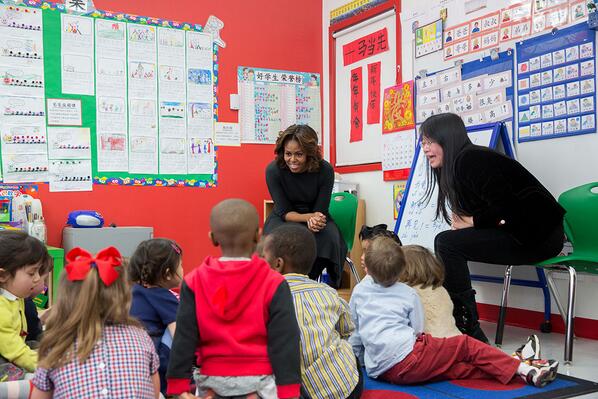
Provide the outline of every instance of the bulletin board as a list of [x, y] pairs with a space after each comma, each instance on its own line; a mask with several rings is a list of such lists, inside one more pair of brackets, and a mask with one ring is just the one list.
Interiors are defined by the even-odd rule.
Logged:
[[518, 43], [517, 47], [518, 135], [519, 142], [549, 139], [596, 132], [596, 122], [595, 31], [589, 29], [586, 24], [579, 24]]
[[[218, 48], [209, 33], [203, 33], [200, 25], [122, 14], [114, 14], [97, 10], [84, 16], [66, 13], [63, 5], [29, 0], [26, 7], [0, 4], [0, 54], [0, 73], [3, 79], [0, 85], [0, 128], [2, 132], [1, 154], [4, 182], [50, 181], [50, 191], [74, 191], [91, 190], [91, 184], [212, 187], [217, 183], [216, 148], [213, 141], [213, 123], [217, 116]], [[4, 56], [16, 42], [30, 49], [35, 44], [36, 56]], [[16, 88], [11, 78], [20, 75], [30, 77], [34, 83]], [[30, 28], [28, 24], [35, 13], [37, 23]]]
[[[442, 231], [449, 230], [450, 226], [442, 218], [436, 219], [435, 216], [437, 200], [437, 187], [435, 187], [430, 198], [429, 202], [424, 201], [427, 184], [428, 164], [418, 142], [410, 173], [405, 191], [402, 198], [398, 217], [394, 230], [398, 235], [404, 245], [413, 244], [421, 245], [433, 251], [435, 236]], [[473, 144], [489, 147], [502, 151], [512, 158], [513, 154], [504, 123], [488, 124], [468, 128], [468, 134]]]

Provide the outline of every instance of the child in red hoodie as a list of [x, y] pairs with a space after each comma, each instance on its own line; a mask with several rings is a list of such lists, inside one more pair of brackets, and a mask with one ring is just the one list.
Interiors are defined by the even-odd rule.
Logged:
[[270, 268], [267, 262], [253, 254], [259, 237], [257, 210], [245, 200], [231, 199], [221, 202], [213, 208], [210, 217], [210, 237], [214, 245], [222, 248], [222, 257], [207, 257], [203, 264], [185, 277], [180, 291], [180, 303], [177, 315], [177, 330], [174, 337], [167, 374], [169, 395], [194, 396], [181, 394], [189, 391], [189, 383], [195, 358], [200, 369], [196, 379], [198, 388], [213, 396], [223, 397], [256, 394], [263, 398], [294, 398], [299, 396], [300, 384], [300, 336], [289, 286], [281, 275]]

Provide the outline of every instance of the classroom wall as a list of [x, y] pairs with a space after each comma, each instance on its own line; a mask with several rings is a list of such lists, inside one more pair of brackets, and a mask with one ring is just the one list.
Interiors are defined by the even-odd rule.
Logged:
[[[591, 134], [515, 144], [516, 158], [544, 183], [555, 197], [569, 188], [598, 179], [598, 134]], [[410, 18], [416, 14], [421, 25], [430, 22], [438, 18], [441, 5], [448, 8], [448, 27], [465, 21], [463, 12], [455, 12], [463, 9], [463, 3], [455, 0], [403, 0], [401, 4], [403, 24], [402, 29], [402, 76], [405, 81], [413, 79], [414, 74], [423, 68], [431, 72], [452, 66], [453, 62], [443, 62], [441, 51], [415, 60], [413, 56], [413, 37]], [[394, 226], [392, 207], [392, 182], [383, 182], [382, 172], [349, 173], [343, 176], [344, 180], [359, 183], [359, 194], [366, 204], [366, 220], [368, 225], [383, 223]], [[588, 319], [598, 319], [598, 309], [594, 304], [598, 302], [598, 278], [594, 276], [578, 276], [576, 315]], [[509, 305], [518, 308], [536, 311], [543, 311], [543, 298], [539, 289], [514, 286], [511, 289]], [[331, 10], [346, 3], [346, 0], [324, 0], [322, 19], [324, 28], [322, 33], [324, 80], [327, 85], [328, 65], [328, 38], [329, 14]], [[486, 283], [474, 283], [480, 303], [498, 305], [500, 300], [502, 285]], [[479, 264], [472, 264], [470, 268], [473, 273], [501, 276], [504, 274], [504, 267]], [[501, 8], [507, 4], [508, 0], [500, 0], [495, 2], [488, 2], [487, 8], [467, 15], [467, 19], [483, 15]], [[329, 87], [324, 85], [324, 127], [325, 137], [329, 138], [329, 129], [330, 123], [327, 110], [329, 103]], [[537, 279], [533, 267], [521, 267], [514, 270], [514, 278]], [[566, 303], [567, 281], [562, 277], [557, 275], [557, 285]], [[489, 55], [489, 53], [479, 52], [463, 58], [465, 62]], [[501, 51], [515, 46], [514, 41], [501, 45]], [[559, 313], [553, 300], [552, 313]], [[328, 155], [330, 149], [327, 145]]]
[[[220, 147], [218, 151], [218, 187], [213, 189], [115, 186], [93, 185], [93, 192], [67, 193], [49, 193], [47, 184], [39, 184], [39, 197], [42, 201], [47, 225], [50, 245], [60, 246], [63, 227], [70, 211], [78, 209], [93, 209], [102, 213], [107, 224], [114, 223], [120, 226], [153, 226], [155, 237], [166, 237], [176, 240], [184, 250], [184, 266], [186, 273], [199, 264], [207, 254], [219, 254], [208, 239], [210, 209], [221, 200], [233, 197], [246, 199], [256, 206], [262, 220], [264, 199], [269, 198], [264, 176], [265, 167], [273, 157], [273, 145], [243, 145], [239, 147]], [[229, 94], [237, 92], [236, 70], [238, 65], [322, 73], [321, 20], [322, 4], [320, 0], [312, 0], [299, 4], [293, 0], [280, 0], [276, 2], [261, 0], [194, 1], [186, 0], [171, 2], [152, 0], [94, 0], [97, 9], [203, 24], [212, 13], [225, 23], [221, 36], [228, 46], [220, 51], [218, 94], [219, 121], [238, 122], [238, 111], [229, 110]]]

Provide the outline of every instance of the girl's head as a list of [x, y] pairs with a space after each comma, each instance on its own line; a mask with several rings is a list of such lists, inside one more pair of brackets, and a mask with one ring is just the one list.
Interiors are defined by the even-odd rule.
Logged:
[[442, 216], [446, 221], [450, 223], [446, 202], [448, 201], [450, 207], [456, 214], [461, 214], [454, 183], [454, 165], [457, 155], [467, 146], [472, 145], [463, 122], [458, 115], [451, 113], [442, 113], [427, 118], [420, 127], [420, 141], [422, 150], [429, 162], [428, 181], [424, 199], [428, 201], [434, 190], [436, 184], [438, 181], [438, 196], [436, 217]]
[[40, 281], [43, 274], [48, 273], [52, 265], [52, 260], [44, 244], [37, 239], [21, 231], [3, 230], [0, 233], [0, 288], [4, 289], [16, 296], [20, 298], [25, 298], [32, 295], [36, 286]]
[[279, 167], [289, 169], [292, 173], [313, 172], [319, 169], [322, 157], [318, 143], [318, 137], [316, 132], [309, 125], [292, 125], [279, 134], [275, 148], [276, 159]]
[[[120, 253], [115, 248], [111, 247], [101, 251], [94, 257], [79, 248], [75, 248], [66, 255], [67, 264], [61, 276], [57, 300], [51, 311], [41, 343], [39, 351], [40, 357], [39, 367], [52, 368], [59, 367], [76, 357], [82, 362], [87, 359], [97, 341], [101, 338], [103, 327], [108, 324], [117, 325], [138, 325], [137, 321], [129, 316], [131, 297], [131, 291], [127, 281], [126, 271], [122, 264]], [[77, 343], [75, 352], [74, 342]]]
[[365, 269], [365, 253], [372, 239], [378, 236], [383, 236], [391, 238], [396, 241], [400, 245], [402, 245], [401, 241], [397, 235], [392, 231], [387, 230], [387, 224], [379, 224], [372, 227], [365, 225], [363, 225], [359, 233], [359, 238], [361, 242], [362, 248], [361, 262], [361, 266]]
[[387, 287], [391, 286], [397, 282], [405, 266], [405, 258], [400, 244], [392, 238], [383, 236], [379, 236], [371, 240], [365, 253], [365, 264], [369, 274], [377, 284]]
[[158, 286], [169, 289], [176, 287], [181, 283], [183, 274], [182, 265], [182, 249], [172, 240], [160, 238], [156, 238], [141, 242], [129, 260], [129, 272], [131, 281], [147, 287]]
[[404, 253], [406, 264], [399, 278], [400, 281], [410, 286], [414, 286], [419, 285], [423, 288], [431, 287], [435, 289], [443, 285], [444, 277], [444, 267], [436, 257], [427, 249], [418, 245], [408, 245], [402, 247]]

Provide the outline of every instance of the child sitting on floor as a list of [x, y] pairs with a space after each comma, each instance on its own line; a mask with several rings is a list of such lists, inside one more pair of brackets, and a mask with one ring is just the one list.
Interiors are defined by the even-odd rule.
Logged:
[[211, 238], [214, 245], [222, 248], [222, 257], [207, 257], [201, 266], [185, 276], [181, 289], [179, 310], [177, 316], [177, 330], [174, 338], [167, 375], [168, 379], [167, 394], [193, 398], [188, 392], [192, 368], [196, 358], [200, 368], [196, 379], [197, 385], [208, 396], [231, 396], [240, 397], [256, 394], [263, 398], [293, 398], [299, 396], [301, 378], [300, 371], [300, 336], [289, 286], [281, 275], [270, 268], [267, 262], [253, 254], [259, 237], [259, 220], [256, 208], [244, 200], [230, 199], [221, 202], [213, 208], [210, 216]]
[[171, 290], [180, 285], [183, 276], [182, 261], [182, 250], [176, 243], [168, 239], [156, 238], [141, 242], [129, 260], [128, 270], [130, 279], [133, 283], [132, 294], [131, 315], [141, 321], [152, 340], [160, 359], [159, 376], [160, 374], [161, 393], [166, 394], [166, 372], [170, 355], [170, 349], [176, 326], [176, 315], [179, 303], [178, 299]]
[[24, 299], [30, 297], [41, 280], [41, 274], [48, 270], [52, 262], [44, 244], [37, 239], [21, 231], [4, 230], [0, 232], [0, 381], [10, 381], [24, 378], [24, 372], [34, 372], [37, 366], [38, 354], [26, 344], [26, 338], [28, 334], [28, 328], [25, 316], [25, 310]]
[[414, 289], [398, 281], [405, 265], [405, 259], [400, 245], [390, 237], [377, 237], [370, 243], [364, 259], [369, 274], [354, 288], [350, 302], [351, 313], [356, 326], [355, 331], [349, 339], [357, 356], [364, 361], [368, 376], [396, 384], [408, 384], [455, 379], [495, 379], [507, 385], [517, 374], [530, 385], [542, 387], [556, 378], [558, 362], [551, 360], [533, 360], [529, 364], [506, 354], [495, 348], [465, 335], [459, 335], [448, 338], [439, 338], [423, 333], [424, 314], [420, 300]]
[[264, 257], [274, 269], [283, 274], [290, 287], [293, 299], [301, 336], [301, 352], [302, 398], [322, 399], [327, 398], [360, 398], [363, 387], [363, 377], [350, 344], [347, 340], [354, 328], [349, 312], [348, 304], [338, 296], [337, 292], [329, 286], [310, 279], [308, 275], [316, 257], [316, 242], [312, 233], [302, 226], [290, 224], [285, 224], [278, 227], [265, 237], [263, 245]]
[[372, 227], [365, 225], [362, 226], [359, 234], [359, 238], [361, 243], [362, 249], [361, 261], [361, 265], [365, 270], [364, 257], [365, 253], [370, 243], [374, 238], [378, 236], [382, 236], [389, 237], [393, 239], [400, 245], [402, 245], [401, 241], [397, 235], [392, 231], [387, 230], [387, 224], [379, 224]]
[[444, 278], [444, 267], [427, 248], [417, 245], [407, 245], [402, 247], [405, 258], [405, 265], [399, 277], [399, 281], [415, 289], [419, 296], [424, 310], [424, 332], [434, 337], [441, 338], [459, 335], [462, 333], [457, 329], [453, 315], [453, 304], [447, 291], [442, 285]]
[[95, 257], [81, 248], [73, 248], [65, 257], [67, 263], [61, 276], [58, 297], [48, 319], [39, 350], [39, 365], [33, 380], [34, 387], [32, 399], [115, 398], [157, 399], [160, 395], [158, 371], [159, 361], [150, 337], [134, 318], [129, 316], [131, 292], [120, 254], [116, 248], [110, 247], [99, 252]]

